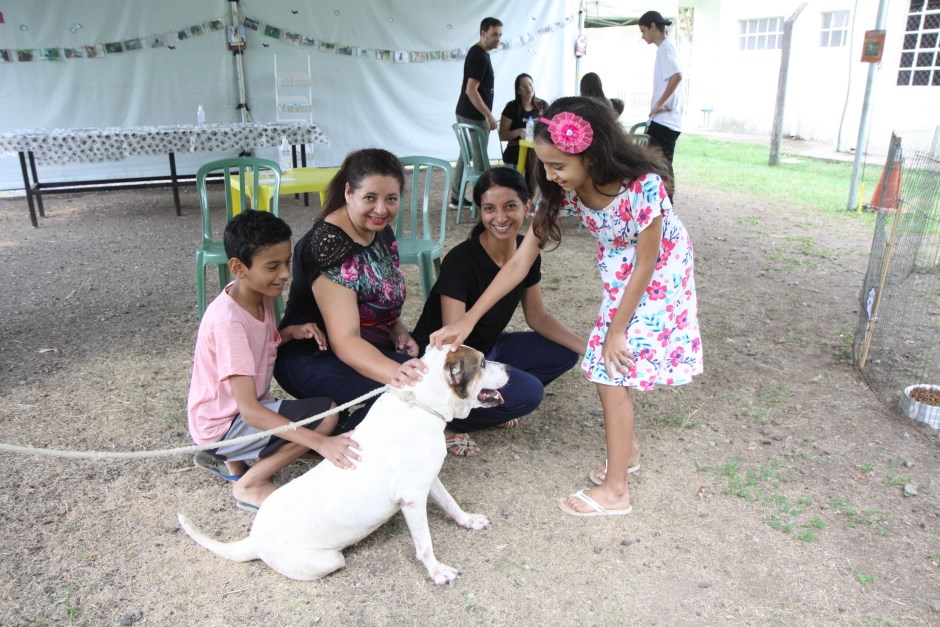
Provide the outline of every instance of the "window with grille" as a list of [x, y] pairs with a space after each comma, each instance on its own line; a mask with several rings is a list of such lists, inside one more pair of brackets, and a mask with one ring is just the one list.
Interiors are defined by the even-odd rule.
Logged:
[[782, 47], [784, 17], [752, 19], [739, 21], [740, 27], [740, 36], [739, 41], [741, 50], [763, 50], [778, 49]]
[[839, 47], [846, 46], [848, 38], [849, 15], [849, 11], [822, 12], [822, 25], [820, 39], [820, 47]]
[[937, 42], [940, 37], [940, 0], [911, 0], [900, 58], [897, 85], [904, 86], [940, 86], [940, 47]]

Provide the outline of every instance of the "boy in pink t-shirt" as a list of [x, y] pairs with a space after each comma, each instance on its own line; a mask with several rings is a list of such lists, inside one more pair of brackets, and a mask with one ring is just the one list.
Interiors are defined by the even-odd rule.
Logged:
[[[216, 442], [271, 429], [324, 412], [335, 406], [331, 400], [323, 398], [279, 401], [269, 394], [277, 346], [293, 339], [316, 339], [322, 351], [326, 349], [326, 337], [315, 324], [292, 325], [277, 331], [273, 303], [290, 277], [291, 230], [284, 221], [268, 212], [246, 211], [234, 217], [226, 226], [223, 240], [233, 280], [208, 307], [200, 324], [194, 354], [194, 363], [188, 402], [189, 431], [196, 444]], [[311, 449], [341, 468], [353, 468], [359, 459], [358, 445], [347, 433], [330, 437], [339, 419], [333, 414], [306, 427], [233, 445], [222, 445], [211, 452], [201, 451], [194, 458], [195, 465], [234, 482], [233, 495], [239, 508], [253, 512], [277, 488], [270, 480], [275, 473]], [[249, 467], [245, 460], [258, 460]]]

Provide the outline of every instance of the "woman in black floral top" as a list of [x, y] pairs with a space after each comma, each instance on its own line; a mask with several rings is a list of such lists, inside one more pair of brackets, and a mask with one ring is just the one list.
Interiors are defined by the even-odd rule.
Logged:
[[[382, 149], [365, 149], [349, 154], [329, 186], [322, 214], [294, 247], [293, 278], [281, 327], [314, 322], [326, 332], [328, 346], [320, 347], [313, 338], [289, 343], [278, 354], [273, 375], [285, 391], [298, 398], [326, 396], [341, 405], [385, 384], [408, 385], [418, 381], [426, 368], [417, 358], [419, 348], [399, 318], [406, 292], [392, 225], [397, 215], [405, 174], [398, 158]], [[350, 429], [366, 414], [362, 409], [341, 426]]]

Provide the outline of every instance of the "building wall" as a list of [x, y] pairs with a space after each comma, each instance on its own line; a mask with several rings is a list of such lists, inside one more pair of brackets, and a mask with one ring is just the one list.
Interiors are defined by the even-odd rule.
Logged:
[[[864, 32], [875, 27], [878, 3], [873, 0], [810, 0], [794, 24], [784, 115], [784, 135], [802, 139], [829, 142], [836, 149], [855, 148], [870, 64], [860, 62]], [[781, 16], [786, 19], [802, 4], [797, 0], [755, 3], [748, 0], [725, 0], [721, 2], [692, 2], [696, 10], [695, 59], [699, 59], [703, 47], [715, 47], [708, 63], [696, 64], [695, 89], [707, 90], [714, 102], [712, 129], [719, 130], [763, 134], [771, 131], [777, 93], [781, 56], [781, 50], [739, 50], [739, 20]], [[887, 33], [883, 62], [875, 66], [868, 151], [877, 153], [886, 147], [892, 131], [907, 128], [930, 128], [940, 123], [940, 86], [896, 86], [897, 76], [909, 2], [889, 2], [885, 29]], [[823, 11], [850, 11], [850, 31], [848, 44], [841, 47], [820, 47], [820, 35]], [[717, 28], [718, 37], [711, 40], [700, 38], [700, 24], [706, 21]]]
[[[687, 95], [685, 130], [708, 129], [770, 138], [777, 97], [781, 57], [781, 50], [739, 50], [740, 20], [774, 17], [789, 18], [803, 2], [796, 0], [684, 0], [678, 6], [693, 8], [693, 23], [690, 35], [674, 24], [670, 32], [683, 58], [683, 86]], [[876, 26], [878, 0], [809, 0], [794, 25], [784, 113], [784, 136], [831, 144], [832, 149], [847, 151], [856, 147], [869, 65], [860, 61], [864, 32]], [[885, 154], [892, 131], [933, 128], [940, 123], [940, 86], [896, 86], [910, 1], [906, 0], [889, 1], [885, 29], [887, 33], [883, 61], [875, 67], [866, 153]], [[595, 71], [602, 77], [608, 97], [622, 97], [627, 105], [623, 120], [634, 123], [648, 113], [655, 47], [643, 44], [637, 26], [588, 30], [588, 55], [582, 60], [581, 73]], [[849, 11], [849, 38], [843, 47], [820, 47], [823, 12]]]

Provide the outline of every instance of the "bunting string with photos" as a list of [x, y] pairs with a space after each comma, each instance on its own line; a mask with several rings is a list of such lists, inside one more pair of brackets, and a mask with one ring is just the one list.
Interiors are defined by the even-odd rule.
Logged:
[[[175, 50], [177, 45], [207, 34], [224, 33], [230, 49], [244, 48], [247, 32], [255, 32], [262, 36], [262, 46], [269, 47], [267, 40], [273, 40], [327, 54], [334, 54], [378, 61], [389, 61], [399, 63], [413, 63], [462, 60], [467, 53], [468, 47], [433, 50], [396, 50], [375, 45], [364, 47], [359, 43], [335, 42], [296, 32], [246, 16], [239, 16], [238, 26], [225, 24], [232, 17], [231, 13], [199, 23], [181, 27], [175, 30], [105, 42], [96, 42], [80, 46], [27, 48], [0, 48], [0, 63], [90, 59], [150, 49]], [[526, 48], [533, 52], [532, 45], [539, 39], [577, 23], [575, 15], [571, 15], [518, 36], [511, 37], [501, 42], [499, 50]]]
[[[468, 51], [467, 47], [436, 50], [396, 50], [374, 46], [370, 47], [363, 47], [359, 44], [331, 41], [296, 32], [249, 17], [243, 17], [239, 22], [245, 32], [254, 31], [267, 38], [276, 40], [286, 44], [310, 49], [321, 53], [341, 55], [380, 61], [392, 61], [398, 63], [415, 63], [435, 61], [455, 61], [462, 60]], [[576, 15], [570, 15], [563, 19], [552, 22], [535, 30], [515, 37], [511, 37], [501, 42], [499, 50], [505, 50], [529, 47], [539, 39], [576, 23]], [[265, 48], [270, 44], [262, 43]]]
[[[163, 48], [169, 50], [175, 50], [177, 44], [211, 33], [224, 32], [230, 42], [241, 29], [226, 25], [226, 21], [233, 14], [229, 13], [203, 22], [182, 27], [175, 30], [141, 36], [135, 36], [112, 41], [91, 43], [79, 46], [65, 47], [55, 47], [0, 49], [0, 63], [68, 60], [102, 58], [107, 56], [149, 49]], [[69, 30], [75, 32], [81, 27], [77, 25]]]

